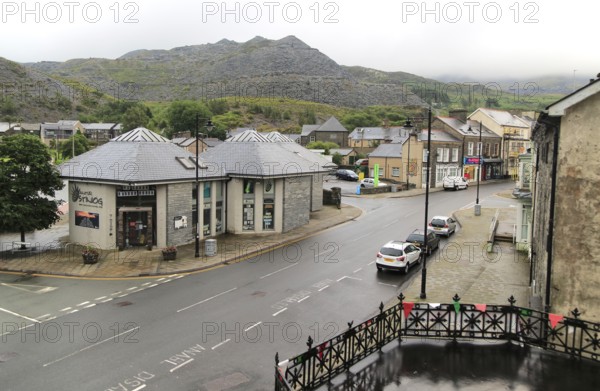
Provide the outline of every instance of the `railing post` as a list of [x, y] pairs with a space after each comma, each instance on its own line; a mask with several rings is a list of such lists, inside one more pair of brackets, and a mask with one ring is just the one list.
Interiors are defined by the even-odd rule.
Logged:
[[402, 340], [402, 334], [404, 325], [402, 320], [403, 316], [403, 308], [404, 306], [403, 301], [405, 297], [401, 291], [400, 293], [397, 297], [399, 301], [399, 303], [397, 306], [398, 310], [397, 312], [397, 316], [399, 320], [398, 335], [398, 339], [401, 344]]

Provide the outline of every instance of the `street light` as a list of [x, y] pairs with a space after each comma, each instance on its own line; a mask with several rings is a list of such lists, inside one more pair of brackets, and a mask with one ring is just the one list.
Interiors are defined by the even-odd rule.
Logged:
[[483, 122], [479, 121], [479, 133], [478, 156], [478, 163], [477, 184], [477, 188], [476, 203], [474, 208], [474, 212], [475, 216], [479, 216], [481, 213], [481, 206], [479, 203], [479, 191], [481, 172], [481, 163], [482, 159], [481, 155], [482, 149], [482, 123]]
[[406, 190], [410, 189], [409, 183], [410, 169], [410, 154], [411, 136], [412, 136], [414, 132], [414, 128], [411, 123], [409, 118], [407, 118], [406, 122], [405, 120], [404, 128], [408, 129], [408, 149], [407, 160], [406, 181]]
[[[196, 157], [195, 165], [196, 189], [196, 226], [195, 249], [195, 256], [197, 259], [200, 255], [200, 206], [199, 201], [200, 197], [199, 180], [199, 121], [200, 119], [198, 115], [196, 115], [196, 124], [195, 145], [196, 149], [195, 153]], [[214, 127], [209, 117], [205, 126], [209, 133]]]
[[426, 299], [426, 284], [427, 268], [426, 264], [427, 260], [428, 236], [428, 213], [429, 195], [430, 179], [431, 137], [432, 128], [431, 130], [432, 115], [431, 106], [428, 106], [428, 126], [427, 149], [426, 174], [426, 188], [424, 222], [424, 244], [423, 249], [425, 250], [422, 254], [423, 259], [422, 266], [422, 277], [420, 299]]

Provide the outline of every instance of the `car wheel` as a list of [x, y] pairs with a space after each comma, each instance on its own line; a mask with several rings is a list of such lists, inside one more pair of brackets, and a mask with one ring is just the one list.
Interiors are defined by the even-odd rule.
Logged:
[[382, 271], [382, 268], [379, 266], [377, 266], [377, 271], [380, 272]]
[[407, 263], [404, 269], [404, 274], [408, 274], [410, 266], [410, 262], [407, 262]]

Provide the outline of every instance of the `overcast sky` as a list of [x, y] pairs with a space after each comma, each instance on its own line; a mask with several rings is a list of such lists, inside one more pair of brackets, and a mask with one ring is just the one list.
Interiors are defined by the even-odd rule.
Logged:
[[496, 78], [519, 78], [548, 74], [593, 78], [600, 70], [600, 56], [598, 49], [600, 2], [583, 0], [493, 1], [434, 1], [352, 0], [266, 1], [110, 0], [2, 1], [0, 5], [0, 56], [17, 62], [60, 61], [76, 58], [100, 57], [114, 59], [130, 51], [140, 49], [169, 49], [181, 46], [214, 43], [224, 38], [242, 43], [258, 35], [272, 40], [294, 35], [342, 65], [357, 65], [388, 71], [402, 71], [433, 78], [442, 75], [462, 75], [489, 80]]

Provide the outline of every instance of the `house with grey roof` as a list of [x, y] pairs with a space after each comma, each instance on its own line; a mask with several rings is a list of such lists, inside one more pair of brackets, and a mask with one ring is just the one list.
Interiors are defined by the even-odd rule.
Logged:
[[389, 127], [359, 127], [354, 129], [348, 136], [348, 146], [355, 149], [358, 153], [367, 154], [375, 150], [379, 145], [392, 142], [395, 137], [407, 138], [407, 131], [405, 127], [391, 126]]
[[63, 141], [68, 139], [79, 131], [80, 133], [85, 134], [85, 128], [78, 120], [61, 120], [55, 123], [42, 123], [40, 127], [40, 136], [43, 143], [49, 145], [51, 140], [58, 141]]
[[[459, 161], [462, 161], [463, 171], [463, 175], [469, 180], [476, 180], [478, 176], [479, 164], [480, 156], [481, 158], [481, 167], [480, 180], [495, 179], [499, 179], [504, 177], [502, 166], [504, 161], [501, 157], [502, 137], [493, 132], [483, 124], [477, 121], [471, 120], [461, 116], [461, 110], [458, 115], [454, 116], [454, 112], [450, 112], [450, 117], [439, 116], [435, 117], [432, 122], [432, 128], [443, 130], [457, 139], [461, 141], [461, 153]], [[479, 151], [480, 132], [481, 128], [481, 141], [482, 147]]]
[[348, 146], [348, 130], [340, 123], [338, 119], [332, 116], [324, 123], [320, 125], [303, 125], [301, 135], [301, 139], [300, 144], [304, 146], [311, 142], [317, 141], [328, 142], [335, 142], [339, 147], [343, 148]]
[[94, 245], [104, 249], [133, 247], [179, 245], [193, 242], [197, 235], [202, 239], [225, 233], [273, 233], [286, 231], [307, 223], [311, 212], [322, 208], [322, 188], [323, 176], [331, 167], [330, 163], [280, 134], [261, 135], [253, 131], [245, 132], [204, 152], [196, 163], [195, 154], [189, 152], [165, 138], [144, 128], [137, 128], [68, 161], [59, 166], [61, 177], [69, 181], [69, 230], [71, 242]]
[[85, 136], [92, 141], [99, 145], [107, 142], [111, 139], [121, 135], [122, 127], [120, 123], [83, 123], [81, 124], [85, 129]]
[[516, 179], [518, 171], [518, 160], [520, 155], [526, 153], [531, 146], [531, 129], [534, 122], [532, 118], [516, 115], [504, 110], [485, 108], [479, 108], [467, 117], [471, 120], [481, 121], [484, 125], [502, 138], [502, 154], [504, 174], [512, 177]]

